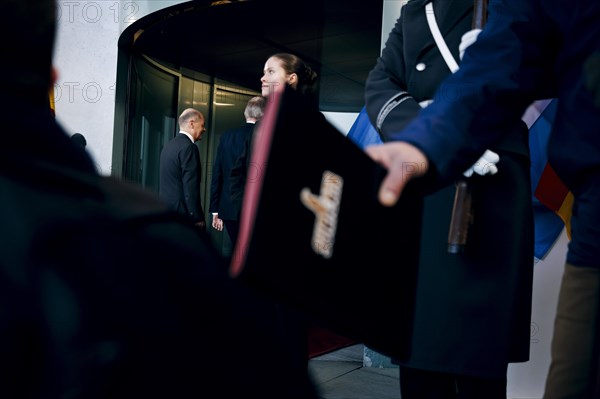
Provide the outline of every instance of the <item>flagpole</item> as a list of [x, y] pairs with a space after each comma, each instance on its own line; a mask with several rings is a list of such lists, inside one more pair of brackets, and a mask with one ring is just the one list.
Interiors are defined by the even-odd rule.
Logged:
[[[448, 243], [447, 252], [455, 254], [464, 252], [467, 241], [468, 230], [473, 221], [472, 201], [471, 188], [467, 179], [462, 179], [457, 181], [448, 238]], [[487, 20], [487, 8], [488, 0], [474, 0], [474, 5], [472, 23], [472, 29], [482, 29]]]
[[487, 12], [488, 0], [474, 0], [474, 7], [472, 25], [472, 29], [482, 29], [487, 21]]

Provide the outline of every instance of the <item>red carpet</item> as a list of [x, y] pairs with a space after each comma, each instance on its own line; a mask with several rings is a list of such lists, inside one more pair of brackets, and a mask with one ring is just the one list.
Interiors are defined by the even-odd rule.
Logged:
[[350, 339], [318, 326], [311, 326], [309, 333], [309, 357], [312, 358], [318, 356], [358, 343], [357, 341]]

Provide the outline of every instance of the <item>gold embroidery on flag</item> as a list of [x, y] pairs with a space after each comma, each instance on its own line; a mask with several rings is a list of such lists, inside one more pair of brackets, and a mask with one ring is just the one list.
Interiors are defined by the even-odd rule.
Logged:
[[313, 194], [308, 187], [303, 188], [300, 193], [301, 203], [315, 214], [315, 222], [311, 242], [311, 246], [316, 253], [327, 259], [333, 255], [333, 250], [337, 226], [339, 209], [343, 188], [343, 178], [335, 173], [327, 170], [323, 172], [319, 195]]

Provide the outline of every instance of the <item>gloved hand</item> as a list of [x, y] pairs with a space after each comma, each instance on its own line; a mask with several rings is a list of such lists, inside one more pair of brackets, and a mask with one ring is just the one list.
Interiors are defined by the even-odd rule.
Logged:
[[419, 104], [421, 108], [425, 108], [432, 103], [433, 103], [433, 101], [431, 98], [430, 100], [426, 100], [419, 102]]
[[499, 155], [491, 150], [486, 150], [485, 152], [476, 163], [464, 172], [462, 173], [466, 177], [470, 177], [474, 173], [478, 174], [482, 176], [495, 174], [498, 170], [496, 165], [499, 161]]
[[475, 43], [479, 34], [482, 30], [480, 29], [473, 29], [464, 33], [461, 39], [461, 43], [459, 45], [459, 54], [460, 60], [462, 60], [465, 50], [474, 43]]

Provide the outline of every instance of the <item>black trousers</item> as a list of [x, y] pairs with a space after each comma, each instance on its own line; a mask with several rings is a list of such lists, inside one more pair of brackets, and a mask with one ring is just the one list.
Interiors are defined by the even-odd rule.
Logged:
[[239, 232], [239, 226], [240, 224], [238, 220], [229, 220], [223, 219], [223, 222], [225, 226], [225, 228], [229, 236], [232, 246], [232, 248], [234, 248], [236, 243]]

